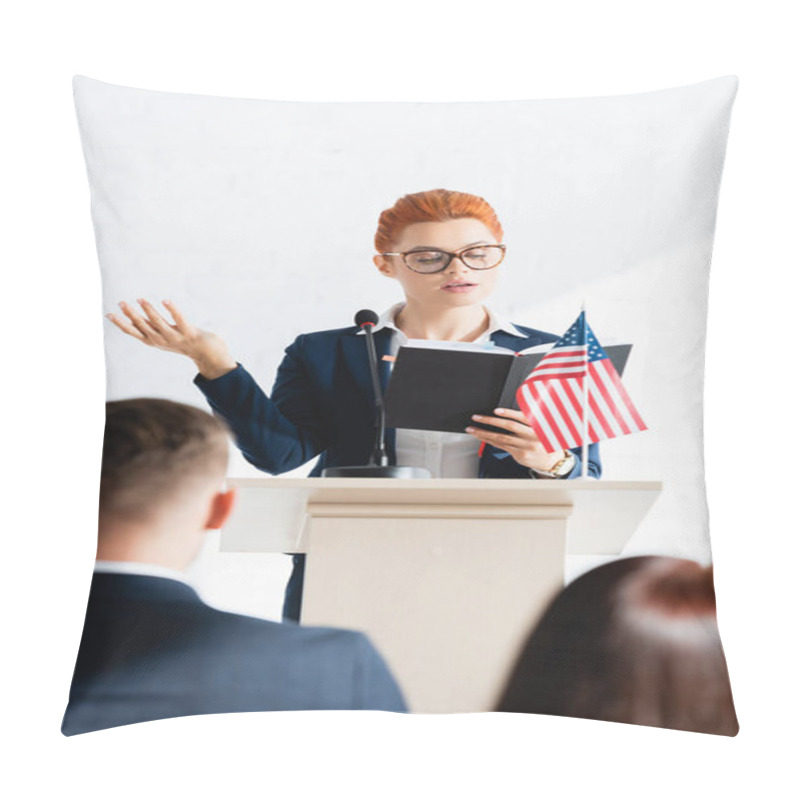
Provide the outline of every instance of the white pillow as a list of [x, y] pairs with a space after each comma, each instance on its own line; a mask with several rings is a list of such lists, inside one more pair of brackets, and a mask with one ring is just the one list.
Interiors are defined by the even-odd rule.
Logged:
[[[683, 88], [629, 96], [567, 100], [457, 103], [294, 103], [169, 94], [113, 86], [78, 76], [73, 86], [89, 178], [106, 313], [121, 301], [172, 299], [193, 323], [223, 335], [235, 357], [268, 389], [284, 348], [298, 333], [348, 326], [359, 307], [385, 308], [402, 298], [399, 287], [381, 278], [371, 262], [378, 215], [401, 195], [440, 187], [482, 195], [494, 207], [504, 228], [507, 253], [492, 309], [514, 322], [558, 334], [566, 332], [585, 302], [589, 324], [602, 343], [634, 343], [623, 381], [649, 430], [602, 443], [603, 479], [663, 481], [663, 492], [623, 553], [676, 556], [711, 562], [703, 469], [702, 400], [708, 275], [727, 132], [738, 81], [730, 76]], [[109, 324], [106, 346], [109, 399], [158, 395], [207, 407], [191, 380], [196, 370], [188, 360], [144, 347]], [[215, 597], [216, 603], [259, 613], [235, 593], [247, 582], [234, 578], [230, 598]], [[567, 570], [568, 580], [600, 560], [572, 557]], [[260, 474], [240, 457], [231, 470], [236, 475]], [[516, 688], [526, 686], [528, 668], [523, 661]], [[598, 572], [566, 590], [594, 585]], [[567, 661], [583, 663], [568, 641]]]
[[[456, 103], [310, 103], [238, 99], [152, 92], [75, 77], [75, 99], [89, 177], [106, 312], [122, 300], [171, 298], [200, 326], [221, 333], [235, 354], [268, 390], [285, 346], [300, 332], [347, 326], [358, 307], [385, 308], [400, 299], [398, 287], [380, 277], [371, 263], [377, 215], [405, 193], [441, 187], [481, 194], [494, 206], [505, 229], [508, 254], [493, 307], [517, 323], [562, 334], [586, 302], [589, 323], [602, 342], [634, 342], [624, 382], [650, 430], [601, 445], [605, 478], [663, 480], [664, 492], [631, 541], [625, 554], [665, 554], [710, 561], [702, 450], [703, 373], [708, 279], [720, 179], [736, 78], [725, 77], [682, 88], [626, 96], [559, 100]], [[206, 406], [190, 379], [195, 370], [188, 360], [142, 347], [106, 323], [108, 399], [157, 395]], [[241, 458], [233, 464], [233, 475], [259, 474]], [[572, 575], [589, 565], [572, 562]]]

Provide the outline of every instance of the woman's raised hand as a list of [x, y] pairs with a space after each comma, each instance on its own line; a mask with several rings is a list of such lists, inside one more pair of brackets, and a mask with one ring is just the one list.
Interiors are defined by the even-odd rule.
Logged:
[[150, 302], [140, 298], [138, 302], [144, 313], [124, 302], [119, 303], [120, 309], [127, 319], [110, 313], [106, 315], [109, 320], [125, 333], [149, 346], [188, 356], [194, 361], [200, 373], [207, 379], [214, 379], [236, 368], [237, 364], [231, 357], [223, 339], [216, 334], [202, 330], [188, 323], [173, 303], [167, 300], [163, 301], [175, 324], [166, 320]]

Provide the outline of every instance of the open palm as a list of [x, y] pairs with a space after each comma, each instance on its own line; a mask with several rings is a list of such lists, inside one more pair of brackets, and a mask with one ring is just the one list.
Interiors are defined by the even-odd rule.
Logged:
[[138, 309], [124, 302], [118, 303], [124, 316], [110, 313], [106, 315], [113, 324], [125, 333], [149, 346], [187, 356], [193, 360], [203, 372], [225, 372], [236, 367], [236, 363], [231, 358], [224, 340], [215, 333], [203, 330], [187, 322], [181, 312], [171, 301], [165, 300], [163, 304], [172, 318], [171, 323], [149, 302], [141, 298], [136, 300], [144, 313], [139, 313]]

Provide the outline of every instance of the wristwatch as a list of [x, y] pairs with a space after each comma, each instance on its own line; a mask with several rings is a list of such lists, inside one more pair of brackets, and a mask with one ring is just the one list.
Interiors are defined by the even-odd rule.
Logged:
[[544, 478], [557, 479], [562, 478], [569, 474], [574, 468], [576, 459], [574, 454], [569, 451], [564, 451], [563, 457], [549, 470], [541, 470], [529, 468], [530, 473], [534, 476], [540, 478]]

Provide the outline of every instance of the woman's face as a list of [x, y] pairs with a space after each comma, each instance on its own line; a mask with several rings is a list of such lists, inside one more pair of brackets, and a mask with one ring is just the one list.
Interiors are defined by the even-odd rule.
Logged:
[[[446, 308], [480, 304], [493, 290], [497, 281], [498, 269], [478, 270], [469, 269], [459, 258], [452, 258], [446, 269], [439, 273], [423, 274], [411, 270], [400, 256], [385, 256], [375, 255], [374, 261], [380, 272], [399, 281], [403, 288], [407, 299], [418, 303]], [[453, 253], [474, 245], [498, 243], [488, 228], [480, 221], [474, 218], [464, 218], [439, 222], [424, 222], [408, 225], [393, 246], [391, 252], [432, 249]]]

